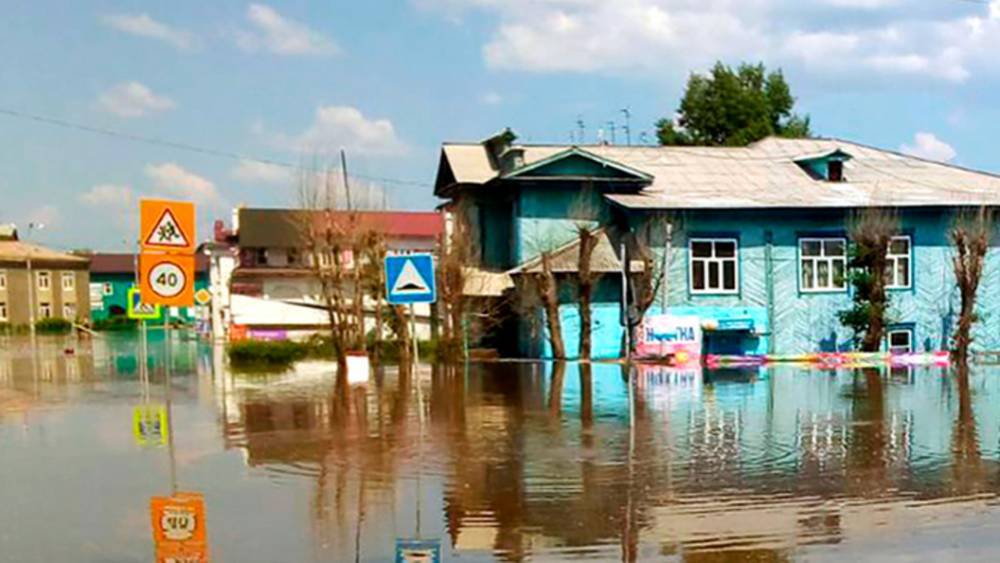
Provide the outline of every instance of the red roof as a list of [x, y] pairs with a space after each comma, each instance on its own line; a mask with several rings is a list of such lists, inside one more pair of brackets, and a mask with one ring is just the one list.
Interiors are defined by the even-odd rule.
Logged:
[[[443, 215], [437, 212], [366, 211], [352, 212], [338, 211], [333, 213], [335, 222], [341, 219], [347, 219], [353, 215], [360, 229], [378, 232], [388, 237], [409, 238], [426, 237], [431, 238], [441, 236], [444, 231], [444, 224]], [[318, 216], [323, 217], [323, 213], [319, 211]]]
[[[91, 255], [90, 270], [91, 274], [105, 274], [134, 273], [135, 263], [134, 253], [96, 253]], [[195, 268], [198, 273], [207, 271], [208, 265], [208, 256], [199, 253], [195, 255]]]

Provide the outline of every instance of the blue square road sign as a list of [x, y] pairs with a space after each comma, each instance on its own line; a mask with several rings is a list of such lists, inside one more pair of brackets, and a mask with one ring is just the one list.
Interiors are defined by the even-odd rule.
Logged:
[[432, 254], [410, 254], [406, 255], [393, 255], [385, 257], [386, 289], [387, 301], [392, 304], [431, 303], [436, 302], [436, 289], [434, 273], [434, 263]]

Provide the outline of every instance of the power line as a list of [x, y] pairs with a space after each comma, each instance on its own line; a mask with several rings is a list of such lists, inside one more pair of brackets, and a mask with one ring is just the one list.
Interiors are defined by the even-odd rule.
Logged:
[[[162, 138], [139, 135], [107, 128], [98, 127], [72, 121], [19, 111], [0, 107], [0, 114], [14, 118], [33, 121], [59, 127], [120, 139], [152, 145], [159, 146], [221, 158], [239, 161], [246, 161], [296, 170], [306, 170], [319, 172], [323, 171], [279, 160], [253, 156], [220, 149], [200, 146]], [[377, 182], [430, 187], [429, 183], [420, 181], [368, 175], [356, 174], [352, 177]]]

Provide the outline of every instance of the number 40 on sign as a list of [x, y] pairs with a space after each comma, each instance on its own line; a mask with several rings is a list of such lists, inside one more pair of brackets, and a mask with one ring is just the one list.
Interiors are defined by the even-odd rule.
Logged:
[[145, 303], [169, 306], [180, 306], [185, 307], [194, 305], [194, 257], [182, 255], [166, 255], [142, 254], [140, 258], [140, 291]]

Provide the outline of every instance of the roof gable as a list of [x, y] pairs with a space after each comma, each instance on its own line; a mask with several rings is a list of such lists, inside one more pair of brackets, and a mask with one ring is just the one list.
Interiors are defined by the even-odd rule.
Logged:
[[504, 178], [512, 179], [517, 178], [597, 178], [611, 180], [620, 180], [647, 183], [652, 181], [652, 176], [646, 173], [612, 160], [608, 159], [574, 146], [568, 149], [531, 163], [505, 174]]

